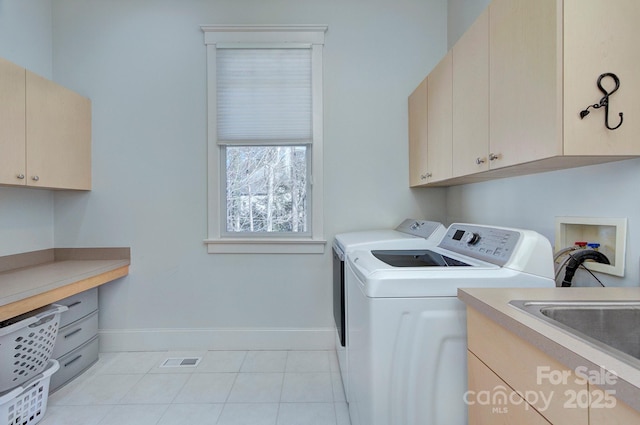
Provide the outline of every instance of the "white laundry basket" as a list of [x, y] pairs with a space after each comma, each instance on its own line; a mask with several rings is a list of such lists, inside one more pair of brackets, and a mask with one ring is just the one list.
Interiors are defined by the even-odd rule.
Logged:
[[59, 369], [59, 363], [55, 360], [50, 360], [45, 370], [40, 374], [23, 385], [17, 387], [10, 391], [0, 395], [0, 425], [33, 425], [40, 421], [44, 415], [47, 406], [49, 387], [51, 375]]
[[60, 321], [60, 313], [69, 309], [65, 306], [53, 304], [2, 322], [0, 322], [0, 393], [10, 390], [22, 384], [37, 375], [45, 369], [51, 356], [57, 335]]

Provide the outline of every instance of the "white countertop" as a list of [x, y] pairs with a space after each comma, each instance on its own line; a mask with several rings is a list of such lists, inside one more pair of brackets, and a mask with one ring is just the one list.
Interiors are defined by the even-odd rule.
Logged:
[[586, 366], [591, 370], [598, 370], [601, 367], [619, 377], [613, 385], [601, 385], [602, 388], [615, 390], [615, 396], [640, 412], [640, 370], [607, 353], [590, 343], [578, 338], [563, 330], [520, 310], [508, 303], [513, 300], [544, 301], [640, 301], [640, 288], [502, 288], [498, 289], [484, 288], [458, 289], [458, 297], [468, 305], [564, 364], [574, 369], [580, 366]]

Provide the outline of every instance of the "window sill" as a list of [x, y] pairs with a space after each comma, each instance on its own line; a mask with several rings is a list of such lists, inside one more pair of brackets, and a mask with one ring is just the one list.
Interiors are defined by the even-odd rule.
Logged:
[[207, 246], [208, 254], [237, 254], [242, 253], [287, 254], [323, 254], [327, 240], [313, 239], [207, 239], [203, 241]]

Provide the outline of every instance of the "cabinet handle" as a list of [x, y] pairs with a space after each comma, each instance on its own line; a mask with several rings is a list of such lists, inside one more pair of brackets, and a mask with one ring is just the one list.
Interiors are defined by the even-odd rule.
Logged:
[[486, 158], [483, 158], [477, 157], [475, 161], [477, 165], [480, 165], [486, 162]]
[[34, 181], [39, 181], [39, 176], [35, 175], [37, 176], [33, 176], [32, 179]]
[[490, 153], [489, 156], [489, 160], [492, 161], [496, 160], [500, 158], [500, 154], [498, 154]]
[[17, 174], [16, 178], [17, 177], [19, 179], [24, 179], [25, 177], [25, 175], [23, 174]]
[[82, 328], [79, 328], [69, 333], [64, 336], [65, 339], [74, 335], [82, 331]]
[[73, 363], [79, 360], [82, 356], [83, 355], [79, 355], [77, 356], [68, 362], [64, 364], [64, 367], [67, 367]]
[[422, 180], [427, 180], [425, 179], [430, 178], [432, 177], [432, 173], [428, 172], [426, 173], [421, 175], [420, 178]]
[[83, 302], [81, 301], [76, 301], [72, 303], [67, 306], [70, 309], [76, 306], [81, 304]]

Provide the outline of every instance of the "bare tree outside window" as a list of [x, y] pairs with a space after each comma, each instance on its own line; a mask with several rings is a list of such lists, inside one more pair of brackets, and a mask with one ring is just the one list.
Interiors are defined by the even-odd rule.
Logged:
[[307, 202], [307, 189], [308, 161], [307, 146], [226, 146], [226, 193], [227, 207], [226, 228], [227, 232], [240, 233], [244, 232], [249, 233], [261, 232], [272, 233], [303, 233], [308, 231]]

